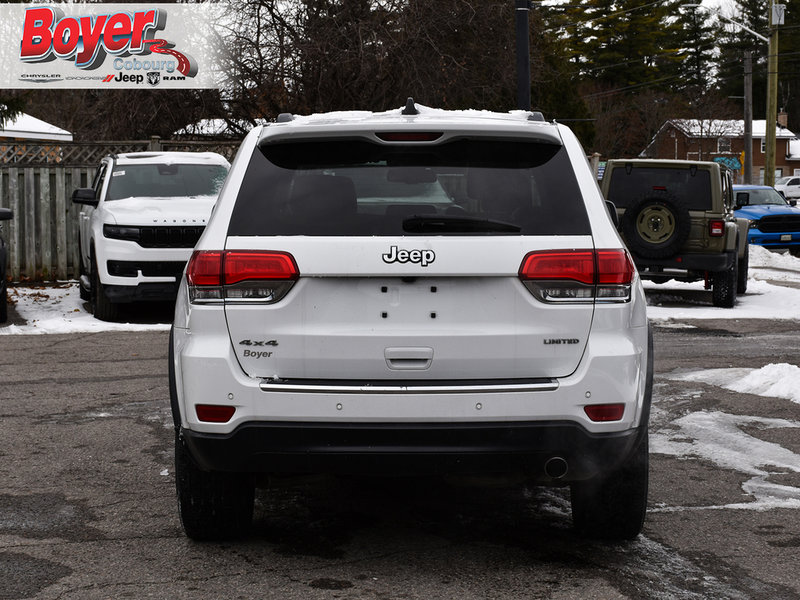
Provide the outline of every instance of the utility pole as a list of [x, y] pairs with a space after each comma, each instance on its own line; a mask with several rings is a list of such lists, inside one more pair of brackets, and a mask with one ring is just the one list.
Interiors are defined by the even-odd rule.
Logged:
[[[686, 8], [700, 8], [708, 11], [727, 21], [732, 23], [761, 41], [768, 43], [768, 72], [765, 153], [764, 185], [774, 185], [776, 144], [777, 99], [778, 51], [778, 33], [777, 26], [784, 24], [784, 17], [785, 5], [775, 4], [774, 0], [770, 0], [770, 11], [769, 15], [770, 37], [768, 38], [758, 33], [741, 23], [723, 15], [718, 9], [710, 8], [694, 3], [681, 5]], [[752, 104], [750, 104], [751, 115], [750, 124], [752, 121]], [[745, 117], [745, 128], [749, 120]], [[745, 175], [746, 179], [750, 173], [746, 171]], [[753, 68], [749, 68], [750, 74]]]
[[753, 164], [752, 157], [752, 115], [753, 106], [752, 89], [752, 51], [744, 51], [744, 166], [744, 184], [752, 184], [752, 179]]
[[778, 37], [778, 25], [783, 24], [783, 16], [785, 5], [778, 5], [771, 0], [769, 18], [770, 33], [768, 47], [767, 113], [766, 118], [764, 185], [773, 186], [775, 182], [776, 145], [777, 97], [778, 63], [779, 42]]
[[516, 54], [517, 76], [517, 109], [531, 111], [530, 74], [529, 24], [529, 19], [530, 5], [529, 0], [515, 0], [516, 12]]

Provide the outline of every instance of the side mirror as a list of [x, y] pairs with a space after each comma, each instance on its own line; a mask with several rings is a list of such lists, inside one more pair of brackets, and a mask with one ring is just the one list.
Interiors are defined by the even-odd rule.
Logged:
[[0, 220], [9, 220], [14, 217], [13, 216], [13, 212], [11, 209], [7, 208], [1, 208], [0, 206]]
[[738, 209], [745, 206], [749, 205], [749, 192], [737, 192], [736, 197], [735, 208]]
[[616, 207], [612, 201], [606, 200], [606, 206], [610, 217], [615, 227], [615, 228], [619, 228], [619, 219]]
[[796, 199], [792, 199], [788, 201], [790, 206], [794, 207], [797, 206], [797, 201]]
[[93, 188], [77, 188], [72, 195], [72, 202], [76, 204], [87, 205], [96, 207], [99, 201], [96, 197], [95, 192]]

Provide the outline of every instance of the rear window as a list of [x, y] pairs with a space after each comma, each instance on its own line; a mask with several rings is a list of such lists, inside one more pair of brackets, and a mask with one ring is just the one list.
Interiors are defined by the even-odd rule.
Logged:
[[156, 197], [161, 198], [195, 196], [217, 196], [227, 175], [227, 169], [220, 165], [186, 164], [134, 164], [116, 165], [112, 172], [106, 200], [116, 200], [134, 197]]
[[422, 146], [384, 145], [362, 140], [318, 141], [266, 144], [254, 153], [245, 176], [229, 226], [229, 235], [244, 236], [277, 235], [343, 235], [363, 236], [386, 235], [589, 235], [589, 222], [568, 156], [561, 146], [516, 141], [470, 140]]
[[688, 167], [682, 168], [638, 167], [629, 168], [622, 166], [613, 169], [608, 190], [608, 198], [617, 208], [627, 208], [636, 201], [653, 193], [667, 193], [683, 200], [689, 210], [707, 211], [713, 209], [712, 198], [711, 173], [707, 170]]

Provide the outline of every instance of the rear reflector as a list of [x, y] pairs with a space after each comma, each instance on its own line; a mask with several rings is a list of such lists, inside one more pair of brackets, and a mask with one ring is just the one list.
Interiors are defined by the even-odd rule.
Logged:
[[236, 410], [234, 406], [220, 405], [210, 405], [202, 404], [200, 405], [196, 405], [196, 413], [199, 420], [203, 422], [224, 423], [229, 422]]
[[725, 228], [725, 222], [721, 220], [711, 220], [708, 225], [709, 229], [709, 235], [712, 237], [720, 237], [724, 236]]
[[592, 422], [605, 422], [621, 420], [624, 413], [625, 404], [619, 403], [617, 404], [589, 405], [584, 407], [584, 410]]
[[623, 249], [591, 250], [578, 249], [576, 250], [548, 251], [532, 252], [525, 256], [519, 271], [519, 277], [532, 293], [540, 300], [547, 302], [625, 302], [630, 300], [630, 287], [635, 271], [634, 265], [627, 251]]
[[191, 302], [199, 303], [219, 302], [223, 300], [247, 302], [274, 303], [284, 297], [299, 276], [299, 271], [293, 257], [289, 253], [270, 251], [194, 251], [187, 267], [187, 280]]

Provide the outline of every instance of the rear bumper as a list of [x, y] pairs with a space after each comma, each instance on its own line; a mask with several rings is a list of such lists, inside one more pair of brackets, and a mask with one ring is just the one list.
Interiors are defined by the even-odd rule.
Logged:
[[641, 276], [646, 279], [650, 275], [662, 274], [662, 270], [697, 271], [707, 271], [711, 272], [724, 271], [731, 267], [736, 257], [736, 252], [725, 252], [717, 253], [696, 253], [678, 254], [667, 258], [657, 259], [648, 259], [633, 255], [634, 261]]
[[621, 463], [630, 453], [641, 432], [637, 429], [601, 434], [591, 433], [576, 423], [550, 422], [459, 423], [344, 423], [258, 422], [242, 424], [229, 434], [208, 434], [183, 429], [181, 433], [193, 457], [202, 468], [217, 471], [263, 473], [323, 473], [389, 475], [426, 474], [501, 474], [518, 473], [544, 483], [564, 483], [591, 478]]

